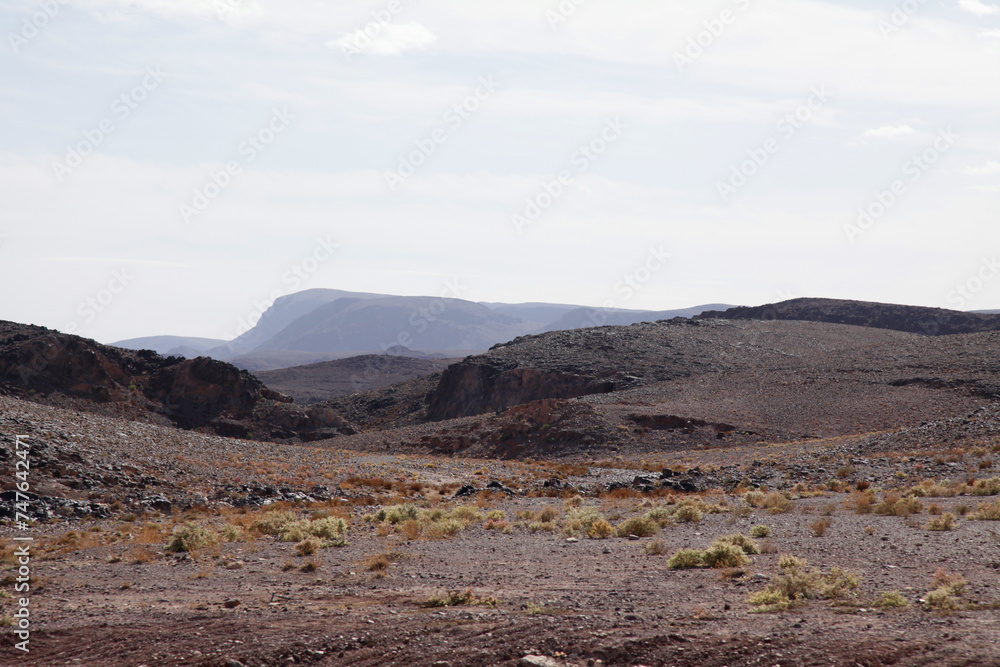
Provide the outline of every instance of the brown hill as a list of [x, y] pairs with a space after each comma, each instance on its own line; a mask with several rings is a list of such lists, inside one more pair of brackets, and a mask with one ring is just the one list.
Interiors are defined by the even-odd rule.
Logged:
[[256, 376], [268, 386], [291, 397], [300, 404], [316, 403], [347, 395], [384, 387], [440, 372], [455, 360], [427, 359], [384, 354], [380, 355], [364, 355], [277, 370], [256, 372]]

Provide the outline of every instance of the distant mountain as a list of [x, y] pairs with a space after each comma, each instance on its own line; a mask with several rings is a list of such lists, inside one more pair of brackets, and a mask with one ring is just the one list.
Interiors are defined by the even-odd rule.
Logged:
[[587, 308], [578, 305], [531, 302], [515, 304], [492, 302], [476, 303], [458, 299], [400, 296], [330, 289], [312, 289], [278, 298], [262, 315], [254, 327], [231, 341], [165, 336], [132, 339], [115, 344], [128, 349], [152, 349], [162, 354], [188, 357], [209, 356], [255, 373], [328, 361], [359, 355], [386, 352], [426, 358], [457, 358], [480, 353], [495, 345], [523, 335], [607, 325], [626, 325], [639, 322], [692, 316], [706, 310], [728, 308], [722, 303], [668, 311]]
[[426, 297], [383, 297], [379, 298], [342, 298], [319, 307], [293, 321], [259, 347], [255, 351], [288, 350], [326, 354], [330, 353], [379, 351], [395, 345], [426, 351], [449, 350], [483, 351], [493, 345], [531, 332], [536, 327], [526, 321], [469, 301]]
[[569, 312], [581, 307], [577, 305], [538, 303], [529, 303], [513, 304], [480, 302], [481, 304], [499, 312], [531, 322], [537, 323], [541, 327], [548, 323], [553, 322]]
[[813, 298], [801, 298], [782, 302], [754, 307], [736, 307], [723, 311], [709, 311], [697, 316], [701, 319], [793, 320], [844, 324], [894, 330], [934, 336], [938, 335], [961, 334], [1000, 330], [1000, 315], [958, 311], [936, 308], [844, 300]]
[[253, 328], [235, 339], [208, 351], [210, 356], [221, 359], [228, 360], [250, 352], [258, 348], [296, 319], [326, 304], [342, 298], [362, 299], [383, 297], [384, 295], [329, 289], [311, 289], [278, 298], [262, 315]]
[[678, 317], [690, 318], [709, 310], [714, 310], [731, 307], [724, 304], [710, 304], [691, 308], [663, 311], [650, 311], [577, 307], [565, 313], [558, 319], [545, 326], [541, 331], [547, 332], [585, 328], [599, 326], [625, 326], [641, 322], [650, 322]]
[[188, 337], [164, 335], [148, 337], [129, 339], [112, 343], [113, 346], [131, 350], [140, 350], [145, 349], [152, 350], [163, 356], [180, 356], [189, 357], [196, 356], [218, 346], [226, 343], [226, 341], [217, 339]]

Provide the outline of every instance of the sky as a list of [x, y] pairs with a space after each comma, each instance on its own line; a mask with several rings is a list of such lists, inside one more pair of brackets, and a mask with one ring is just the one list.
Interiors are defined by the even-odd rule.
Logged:
[[754, 305], [805, 296], [847, 298], [971, 310], [1000, 308], [1000, 224], [1000, 5], [986, 0], [825, 1], [801, 0], [391, 0], [336, 2], [293, 0], [0, 0], [0, 319], [43, 325], [104, 341], [163, 334], [230, 339], [277, 297], [313, 287], [512, 303], [534, 301], [659, 310], [711, 303]]

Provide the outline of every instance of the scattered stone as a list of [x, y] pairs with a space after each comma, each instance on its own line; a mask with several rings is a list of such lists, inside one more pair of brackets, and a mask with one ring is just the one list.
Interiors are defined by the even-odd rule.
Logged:
[[224, 607], [228, 609], [232, 609], [238, 607], [242, 602], [238, 599], [228, 599], [223, 602]]
[[526, 655], [519, 660], [519, 667], [563, 667], [563, 663], [560, 662], [546, 656], [536, 655]]

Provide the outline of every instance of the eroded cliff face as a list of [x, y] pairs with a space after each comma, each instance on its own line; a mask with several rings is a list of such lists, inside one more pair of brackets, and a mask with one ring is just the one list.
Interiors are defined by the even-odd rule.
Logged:
[[507, 366], [487, 357], [472, 357], [450, 367], [443, 372], [440, 382], [429, 398], [428, 419], [436, 421], [497, 411], [542, 399], [564, 399], [614, 391], [617, 385], [613, 379], [592, 377], [559, 371]]

